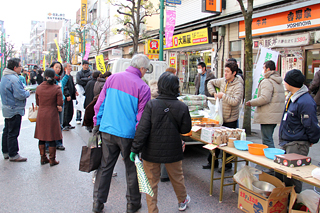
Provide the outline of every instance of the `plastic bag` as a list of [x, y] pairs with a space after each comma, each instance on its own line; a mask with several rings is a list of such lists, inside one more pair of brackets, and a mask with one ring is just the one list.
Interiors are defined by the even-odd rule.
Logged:
[[242, 185], [251, 190], [253, 190], [252, 183], [254, 181], [258, 181], [257, 177], [254, 175], [259, 174], [260, 174], [263, 172], [255, 168], [247, 166], [245, 166], [235, 174], [234, 177], [233, 177], [236, 182]]
[[317, 179], [320, 180], [320, 168], [315, 168], [312, 172], [312, 176]]
[[210, 114], [211, 114], [210, 118], [214, 120], [217, 120], [221, 126], [223, 123], [223, 118], [222, 105], [222, 101], [217, 98], [216, 99], [216, 104], [214, 105], [210, 103], [212, 102], [208, 101], [208, 105], [210, 109]]
[[302, 203], [309, 208], [309, 210], [313, 213], [315, 213], [317, 209], [319, 200], [320, 199], [320, 195], [318, 195], [315, 191], [308, 189], [305, 190], [301, 192], [301, 193], [297, 195], [297, 201], [298, 203]]

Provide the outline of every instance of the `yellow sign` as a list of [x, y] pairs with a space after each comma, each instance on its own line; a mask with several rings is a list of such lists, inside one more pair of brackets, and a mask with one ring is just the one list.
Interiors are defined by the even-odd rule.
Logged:
[[176, 69], [176, 57], [170, 57], [169, 66]]
[[83, 26], [87, 24], [87, 0], [81, 0], [81, 26]]
[[103, 75], [106, 71], [106, 69], [104, 61], [103, 55], [100, 55], [95, 57], [96, 61], [97, 68]]
[[57, 49], [58, 60], [62, 65], [62, 60], [60, 54], [59, 46], [57, 40], [58, 39], [54, 39], [54, 41], [56, 45]]
[[70, 39], [71, 45], [74, 45], [75, 43], [74, 36], [74, 32], [72, 35], [70, 32]]
[[44, 59], [46, 59], [44, 54], [43, 63], [43, 70], [45, 71], [46, 60]]
[[145, 54], [152, 55], [158, 55], [159, 53], [159, 48], [160, 44], [159, 39], [148, 39], [146, 43], [145, 44]]
[[153, 59], [159, 59], [159, 54], [155, 55], [148, 55], [147, 53], [147, 55], [150, 60]]
[[201, 29], [189, 32], [176, 35], [173, 36], [173, 46], [169, 48], [164, 47], [164, 49], [171, 49], [184, 47], [198, 45], [202, 44], [206, 44], [209, 42], [208, 33], [208, 29], [206, 28], [202, 28], [204, 29]]

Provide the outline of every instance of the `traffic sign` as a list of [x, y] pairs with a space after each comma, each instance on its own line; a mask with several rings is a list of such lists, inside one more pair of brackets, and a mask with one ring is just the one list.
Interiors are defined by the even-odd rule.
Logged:
[[166, 0], [166, 3], [175, 4], [181, 5], [181, 0]]

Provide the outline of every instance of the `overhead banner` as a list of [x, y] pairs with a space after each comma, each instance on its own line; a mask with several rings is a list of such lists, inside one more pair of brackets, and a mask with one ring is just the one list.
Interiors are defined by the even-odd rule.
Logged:
[[176, 16], [176, 11], [170, 10], [166, 10], [166, 24], [165, 31], [166, 47], [168, 47], [168, 48], [173, 46], [172, 38], [173, 36], [175, 26]]
[[[273, 33], [277, 33], [288, 32], [296, 30], [314, 28], [320, 26], [320, 4], [318, 4], [280, 13], [267, 16], [263, 17], [255, 18], [252, 21], [252, 36], [257, 36], [269, 34]], [[245, 38], [245, 24], [242, 20], [239, 24], [239, 38]]]
[[253, 77], [252, 94], [253, 99], [256, 98], [257, 98], [258, 92], [258, 86], [260, 81], [264, 78], [263, 75], [263, 65], [266, 61], [271, 60], [277, 65], [277, 63], [279, 52], [273, 51], [270, 49], [266, 49], [268, 48], [261, 47], [260, 51], [260, 55], [257, 63], [253, 73]]
[[87, 0], [81, 0], [81, 25], [82, 27], [86, 25], [87, 23]]
[[221, 13], [222, 11], [222, 0], [202, 0], [202, 12], [217, 13]]
[[62, 65], [62, 60], [60, 54], [59, 46], [57, 40], [58, 39], [54, 39], [55, 45], [56, 43], [57, 51], [58, 59], [57, 59]]
[[185, 33], [180, 34], [173, 36], [173, 46], [169, 48], [167, 48], [165, 45], [164, 49], [168, 49], [178, 48], [190, 46], [203, 44], [207, 44], [209, 42], [208, 33], [208, 29], [206, 28], [202, 28], [204, 29], [201, 29]]
[[257, 39], [253, 39], [253, 48], [257, 49], [260, 45], [266, 48], [284, 47], [301, 46], [309, 45], [310, 43], [310, 34], [308, 33], [298, 33], [300, 34], [290, 35], [278, 35], [270, 37], [264, 37]]
[[98, 71], [100, 71], [103, 75], [106, 71], [106, 69], [103, 56], [102, 54], [100, 55], [95, 57], [96, 61], [96, 63]]

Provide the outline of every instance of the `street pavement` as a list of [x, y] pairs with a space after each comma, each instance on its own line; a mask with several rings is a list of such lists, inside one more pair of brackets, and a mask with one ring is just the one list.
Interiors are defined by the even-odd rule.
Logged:
[[[60, 162], [58, 166], [51, 167], [48, 165], [40, 165], [40, 158], [38, 148], [38, 140], [34, 139], [35, 123], [28, 122], [26, 110], [26, 114], [23, 118], [19, 140], [20, 153], [23, 157], [27, 157], [29, 161], [20, 163], [11, 162], [0, 157], [0, 199], [1, 203], [0, 208], [0, 213], [4, 212], [8, 213], [19, 212], [27, 213], [31, 212], [44, 213], [70, 213], [91, 212], [92, 206], [92, 194], [93, 188], [92, 177], [92, 173], [79, 172], [79, 162], [82, 146], [86, 145], [91, 134], [85, 128], [75, 124], [75, 119], [71, 124], [77, 127], [73, 130], [63, 132], [63, 141], [66, 151], [57, 151], [57, 158]], [[225, 187], [222, 204], [218, 202], [219, 197], [220, 181], [214, 181], [213, 196], [209, 196], [210, 170], [203, 170], [202, 165], [207, 163], [206, 161], [208, 152], [200, 145], [191, 145], [186, 147], [183, 163], [183, 167], [187, 191], [191, 198], [191, 202], [185, 212], [189, 213], [234, 212], [232, 213], [243, 212], [237, 209], [238, 191], [238, 185], [236, 191], [232, 193], [232, 186]], [[112, 178], [111, 188], [108, 201], [105, 205], [104, 212], [118, 213], [125, 212], [126, 208], [126, 199], [125, 194], [126, 190], [125, 171], [124, 163], [120, 156], [114, 170], [118, 175]], [[159, 212], [171, 213], [178, 212], [178, 203], [174, 191], [170, 182], [159, 183], [158, 204]], [[319, 149], [319, 144], [313, 146], [309, 156], [312, 157], [313, 163], [318, 164], [320, 157], [316, 155]], [[259, 126], [253, 125], [254, 136], [246, 139], [256, 142], [262, 142], [259, 138]], [[142, 207], [139, 212], [143, 213], [147, 212], [147, 206], [144, 194], [142, 197]], [[35, 102], [35, 97], [33, 93], [28, 100], [26, 109], [30, 106], [32, 102]], [[0, 130], [3, 129], [4, 121], [0, 112]], [[230, 178], [226, 183], [231, 182]], [[276, 139], [277, 134], [273, 135]], [[215, 175], [219, 175], [216, 171]]]

